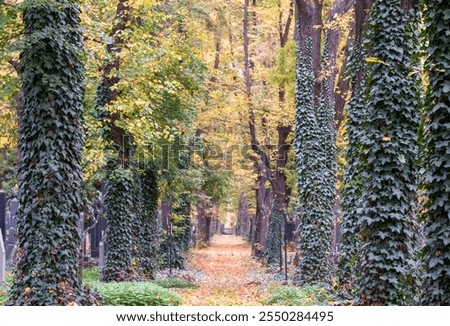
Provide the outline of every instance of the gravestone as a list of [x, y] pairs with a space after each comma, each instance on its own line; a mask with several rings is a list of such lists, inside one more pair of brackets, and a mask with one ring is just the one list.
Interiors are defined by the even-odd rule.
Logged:
[[295, 241], [294, 240], [294, 234], [296, 226], [295, 223], [287, 221], [285, 225], [285, 238], [287, 242]]
[[4, 283], [5, 282], [6, 272], [6, 253], [4, 245], [3, 238], [2, 234], [0, 232], [0, 283]]
[[99, 244], [99, 267], [100, 271], [102, 270], [105, 264], [105, 248], [104, 243], [102, 240]]
[[1, 232], [3, 239], [6, 239], [6, 194], [4, 191], [0, 191], [0, 226]]
[[10, 214], [11, 218], [12, 218], [16, 217], [17, 211], [18, 213], [19, 205], [18, 200], [15, 198], [10, 201]]
[[12, 199], [10, 202], [10, 209], [9, 213], [10, 215], [8, 227], [8, 237], [6, 243], [6, 255], [7, 259], [10, 259], [16, 245], [17, 223], [17, 217], [16, 215], [18, 211], [18, 207], [19, 207], [17, 199]]
[[91, 257], [94, 258], [99, 258], [99, 246], [103, 236], [106, 230], [106, 224], [107, 224], [106, 220], [100, 217], [99, 217], [96, 225], [92, 228], [90, 232], [91, 250]]

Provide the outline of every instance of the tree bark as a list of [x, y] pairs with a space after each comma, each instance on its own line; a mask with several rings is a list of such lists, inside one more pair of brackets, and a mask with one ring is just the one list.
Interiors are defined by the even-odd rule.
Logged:
[[[98, 89], [97, 102], [97, 106], [102, 108], [118, 99], [118, 90], [113, 87], [121, 80], [114, 72], [119, 70], [121, 63], [120, 54], [125, 46], [125, 41], [122, 36], [123, 32], [127, 29], [132, 19], [131, 14], [132, 9], [127, 0], [119, 0], [116, 10], [115, 19], [116, 22], [111, 31], [110, 35], [113, 39], [112, 43], [107, 45], [107, 53], [113, 56], [113, 60], [109, 62], [105, 62], [102, 72], [102, 79]], [[110, 126], [111, 131], [110, 138], [114, 143], [119, 155], [120, 162], [124, 167], [128, 167], [131, 154], [131, 136], [127, 134], [125, 130], [118, 126], [116, 122], [121, 118], [117, 113], [109, 115], [109, 113], [103, 112], [105, 120], [110, 120], [106, 123]]]

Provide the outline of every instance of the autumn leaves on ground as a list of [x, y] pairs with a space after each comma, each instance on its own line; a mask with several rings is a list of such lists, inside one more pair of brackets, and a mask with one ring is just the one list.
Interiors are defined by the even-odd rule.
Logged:
[[189, 306], [212, 305], [259, 305], [263, 299], [267, 289], [262, 281], [266, 276], [260, 263], [259, 263], [251, 257], [251, 248], [241, 237], [222, 235], [216, 235], [213, 239], [209, 247], [192, 251], [188, 264], [188, 270], [197, 270], [201, 276], [196, 289], [178, 289], [177, 292], [182, 298], [183, 304]]

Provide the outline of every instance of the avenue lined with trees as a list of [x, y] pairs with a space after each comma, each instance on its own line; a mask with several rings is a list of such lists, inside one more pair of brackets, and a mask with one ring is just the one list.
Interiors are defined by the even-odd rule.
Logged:
[[[304, 304], [381, 305], [450, 305], [450, 6], [446, 0], [175, 0], [0, 0], [0, 190], [5, 190], [0, 215], [1, 240], [15, 248], [0, 258], [7, 279], [0, 278], [0, 305], [106, 305], [255, 304], [241, 292], [242, 285], [226, 269], [233, 270], [255, 292], [256, 303], [277, 305]], [[93, 257], [92, 231], [103, 223], [107, 229], [99, 229], [100, 256]], [[5, 211], [17, 197], [19, 212]], [[129, 297], [142, 298], [142, 302], [127, 301]], [[273, 287], [255, 286], [268, 281]]]

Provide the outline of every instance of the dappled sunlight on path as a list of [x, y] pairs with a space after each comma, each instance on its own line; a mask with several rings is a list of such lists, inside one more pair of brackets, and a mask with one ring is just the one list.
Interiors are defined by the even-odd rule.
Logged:
[[203, 274], [203, 278], [199, 283], [199, 289], [181, 290], [177, 291], [182, 297], [184, 305], [259, 305], [264, 291], [260, 286], [264, 277], [263, 267], [256, 260], [252, 259], [250, 246], [241, 237], [222, 235], [216, 235], [211, 242], [211, 246], [203, 249], [196, 249], [192, 251], [188, 264], [188, 269], [193, 269], [197, 270]]

